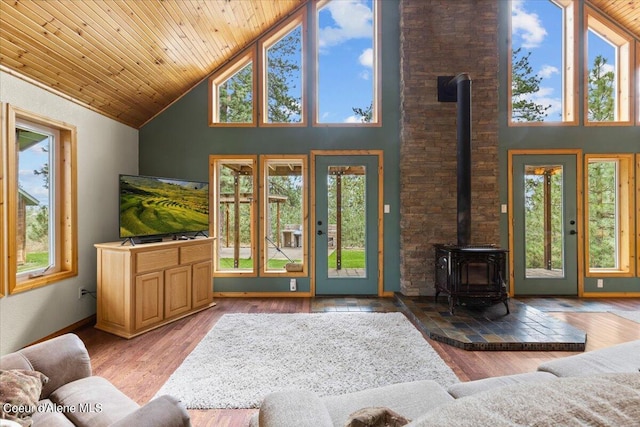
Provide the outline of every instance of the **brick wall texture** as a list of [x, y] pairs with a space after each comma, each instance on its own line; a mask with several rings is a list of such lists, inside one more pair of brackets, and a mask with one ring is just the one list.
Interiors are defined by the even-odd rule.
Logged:
[[440, 103], [437, 99], [437, 77], [467, 72], [472, 80], [472, 151], [471, 244], [499, 243], [498, 140], [498, 0], [401, 0], [401, 103], [402, 113], [401, 138], [401, 292], [410, 296], [434, 294], [434, 254], [433, 243], [457, 243], [456, 221], [457, 192], [456, 177], [456, 103]]

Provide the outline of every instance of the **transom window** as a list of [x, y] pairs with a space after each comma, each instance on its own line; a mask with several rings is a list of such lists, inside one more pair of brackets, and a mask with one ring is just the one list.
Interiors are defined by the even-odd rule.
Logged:
[[[379, 37], [377, 0], [322, 0], [312, 3], [312, 12], [308, 14], [308, 6], [303, 6], [226, 66], [215, 73], [209, 80], [209, 126], [306, 126], [311, 121], [314, 126], [381, 126], [380, 104]], [[307, 88], [312, 88], [314, 99], [311, 103], [307, 98]]]
[[571, 0], [511, 0], [511, 45], [512, 59], [510, 63], [510, 111], [512, 123], [525, 123], [556, 122], [575, 123], [575, 117], [575, 41], [574, 34], [575, 8]]
[[376, 4], [372, 0], [362, 1], [346, 1], [335, 0], [318, 2], [316, 9], [316, 57], [317, 65], [316, 90], [316, 123], [321, 124], [331, 123], [338, 124], [370, 123], [374, 124], [379, 122], [378, 92], [378, 64]]
[[633, 73], [631, 59], [632, 39], [590, 8], [586, 8], [586, 47], [585, 64], [586, 120], [586, 124], [619, 123], [631, 123], [631, 85]]

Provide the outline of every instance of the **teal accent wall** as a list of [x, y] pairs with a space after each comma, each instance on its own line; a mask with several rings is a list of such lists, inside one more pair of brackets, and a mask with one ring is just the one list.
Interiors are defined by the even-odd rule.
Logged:
[[[382, 127], [315, 127], [309, 126], [302, 128], [212, 128], [208, 126], [208, 80], [203, 81], [164, 111], [142, 127], [139, 133], [139, 174], [202, 180], [208, 180], [208, 159], [211, 154], [310, 154], [312, 150], [364, 150], [369, 149], [384, 150], [384, 204], [390, 204], [390, 213], [384, 215], [384, 291], [400, 291], [400, 220], [399, 216], [400, 190], [400, 155], [400, 27], [399, 2], [386, 0], [379, 3], [382, 9], [381, 28]], [[215, 292], [289, 292], [289, 278], [244, 278], [215, 278]], [[309, 291], [309, 278], [298, 278], [298, 292]]]
[[[561, 148], [582, 149], [584, 154], [597, 153], [640, 153], [640, 126], [634, 126], [584, 126], [584, 79], [581, 72], [579, 73], [577, 98], [580, 100], [577, 113], [580, 123], [576, 126], [522, 126], [512, 127], [508, 126], [507, 96], [508, 78], [508, 63], [504, 59], [500, 61], [499, 108], [499, 131], [500, 195], [501, 203], [507, 204], [508, 198], [507, 184], [508, 174], [507, 167], [508, 149], [557, 149]], [[629, 278], [605, 278], [605, 288], [596, 288], [596, 278], [584, 277], [584, 291], [589, 293], [606, 292], [640, 292], [640, 277]], [[510, 58], [508, 25], [510, 13], [510, 3], [505, 1], [500, 1], [499, 20], [499, 50], [500, 58]], [[508, 243], [508, 231], [507, 214], [501, 216], [501, 244], [506, 247]], [[576, 0], [579, 13], [578, 28], [583, 28], [584, 16], [584, 0]], [[584, 44], [580, 42], [578, 52], [578, 64], [584, 64]], [[635, 213], [639, 212], [636, 206]], [[584, 158], [577, 161], [583, 162]]]

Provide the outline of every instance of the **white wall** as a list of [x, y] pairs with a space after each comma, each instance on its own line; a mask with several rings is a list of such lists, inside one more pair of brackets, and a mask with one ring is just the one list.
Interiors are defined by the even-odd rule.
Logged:
[[90, 316], [96, 312], [96, 300], [89, 294], [78, 300], [78, 289], [82, 287], [92, 290], [96, 290], [96, 251], [93, 245], [99, 242], [118, 240], [118, 177], [119, 173], [134, 174], [138, 173], [138, 131], [8, 74], [0, 71], [0, 101], [40, 115], [76, 126], [78, 139], [77, 144], [78, 248], [78, 276], [44, 287], [8, 296], [7, 283], [2, 284], [5, 296], [0, 299], [0, 354], [11, 352]]

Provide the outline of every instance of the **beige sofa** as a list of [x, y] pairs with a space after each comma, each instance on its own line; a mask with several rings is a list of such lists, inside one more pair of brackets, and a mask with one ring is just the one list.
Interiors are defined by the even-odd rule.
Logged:
[[[27, 377], [31, 379], [32, 371], [42, 372], [49, 379], [42, 387], [38, 403], [32, 415], [22, 420], [22, 425], [28, 425], [31, 420], [34, 427], [82, 426], [98, 427], [105, 426], [122, 427], [126, 426], [149, 427], [182, 427], [191, 425], [189, 415], [183, 406], [172, 396], [161, 396], [151, 401], [142, 407], [121, 392], [106, 379], [92, 375], [90, 357], [82, 341], [75, 334], [66, 334], [3, 356], [0, 360], [0, 370], [14, 373], [18, 370], [29, 371]], [[1, 409], [2, 418], [9, 418], [8, 414], [18, 410], [17, 401], [9, 402], [4, 401]], [[2, 384], [1, 394], [6, 397], [8, 382]]]
[[252, 427], [328, 427], [348, 425], [351, 414], [364, 408], [380, 407], [387, 408], [413, 421], [407, 426], [482, 426], [489, 425], [493, 427], [519, 425], [556, 426], [561, 425], [640, 426], [640, 340], [542, 363], [535, 372], [454, 384], [446, 390], [432, 380], [418, 381], [387, 386], [339, 396], [320, 397], [310, 391], [290, 390], [269, 394], [263, 401], [259, 412], [251, 421]]

